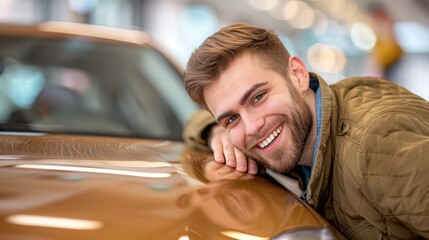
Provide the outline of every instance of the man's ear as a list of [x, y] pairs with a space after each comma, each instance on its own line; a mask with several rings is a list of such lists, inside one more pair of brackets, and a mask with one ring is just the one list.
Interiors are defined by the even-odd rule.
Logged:
[[292, 81], [296, 88], [302, 92], [306, 92], [309, 88], [309, 80], [310, 82], [309, 74], [305, 65], [300, 58], [299, 58], [295, 56], [291, 56], [289, 59], [289, 74]]

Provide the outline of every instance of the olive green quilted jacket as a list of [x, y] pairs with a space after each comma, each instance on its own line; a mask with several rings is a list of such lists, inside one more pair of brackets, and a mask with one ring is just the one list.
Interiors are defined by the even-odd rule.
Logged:
[[[307, 202], [345, 234], [350, 239], [414, 239], [419, 238], [429, 239], [429, 106], [428, 102], [393, 83], [384, 79], [365, 77], [348, 78], [330, 87], [320, 76], [311, 73], [313, 77], [318, 77], [322, 91], [322, 127], [317, 153], [308, 187]], [[199, 148], [207, 148], [201, 136], [203, 128], [215, 122], [209, 113], [201, 110], [190, 121], [184, 132], [184, 139], [189, 145]]]

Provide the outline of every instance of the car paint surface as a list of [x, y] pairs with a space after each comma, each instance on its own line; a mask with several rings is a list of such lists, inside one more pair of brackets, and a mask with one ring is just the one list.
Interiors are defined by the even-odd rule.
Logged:
[[[328, 226], [326, 222], [285, 189], [262, 177], [254, 177], [244, 174], [237, 174], [235, 179], [217, 181], [207, 184], [194, 177], [181, 166], [182, 161], [211, 161], [211, 154], [189, 150], [180, 142], [122, 138], [49, 134], [35, 135], [2, 133], [0, 140], [0, 179], [0, 238], [76, 239], [83, 235], [87, 239], [179, 239], [187, 236], [193, 239], [232, 239], [227, 236], [252, 236], [264, 239], [289, 230], [304, 228], [315, 228]], [[84, 220], [96, 223], [96, 227], [87, 229], [69, 228], [53, 225], [39, 226], [37, 221], [32, 223], [18, 222], [16, 216], [50, 217], [73, 220]], [[111, 172], [107, 170], [119, 170], [119, 172]]]

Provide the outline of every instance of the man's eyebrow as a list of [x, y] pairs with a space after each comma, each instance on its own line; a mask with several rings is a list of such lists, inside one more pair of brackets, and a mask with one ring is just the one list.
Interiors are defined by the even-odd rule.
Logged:
[[225, 118], [226, 118], [231, 115], [233, 114], [233, 113], [229, 111], [230, 112], [226, 112], [222, 114], [218, 117], [216, 118], [216, 122], [220, 125], [221, 125], [221, 121]]
[[[239, 100], [240, 105], [244, 105], [245, 103], [253, 92], [259, 88], [269, 83], [267, 82], [263, 82], [261, 83], [257, 83], [253, 85], [250, 89], [246, 91], [242, 98], [241, 97], [240, 102]], [[221, 121], [221, 120], [235, 113], [229, 111], [222, 114], [218, 117], [217, 116], [216, 121], [219, 125]]]
[[261, 83], [257, 83], [253, 85], [250, 89], [246, 91], [242, 98], [240, 100], [240, 104], [243, 105], [244, 105], [244, 104], [248, 99], [253, 92], [262, 86], [266, 85], [267, 84], [269, 83], [267, 82], [263, 82]]

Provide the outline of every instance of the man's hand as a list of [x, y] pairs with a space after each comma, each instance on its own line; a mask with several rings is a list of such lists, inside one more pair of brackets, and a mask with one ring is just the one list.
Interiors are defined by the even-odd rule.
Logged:
[[[258, 164], [252, 159], [248, 159], [243, 153], [243, 152], [235, 147], [230, 140], [228, 134], [224, 129], [216, 125], [212, 127], [209, 135], [208, 142], [209, 147], [213, 150], [214, 160], [219, 163], [226, 163], [227, 166], [234, 168], [238, 171], [242, 172], [246, 172], [255, 176], [258, 172]], [[259, 171], [263, 172], [264, 169], [260, 168]]]

